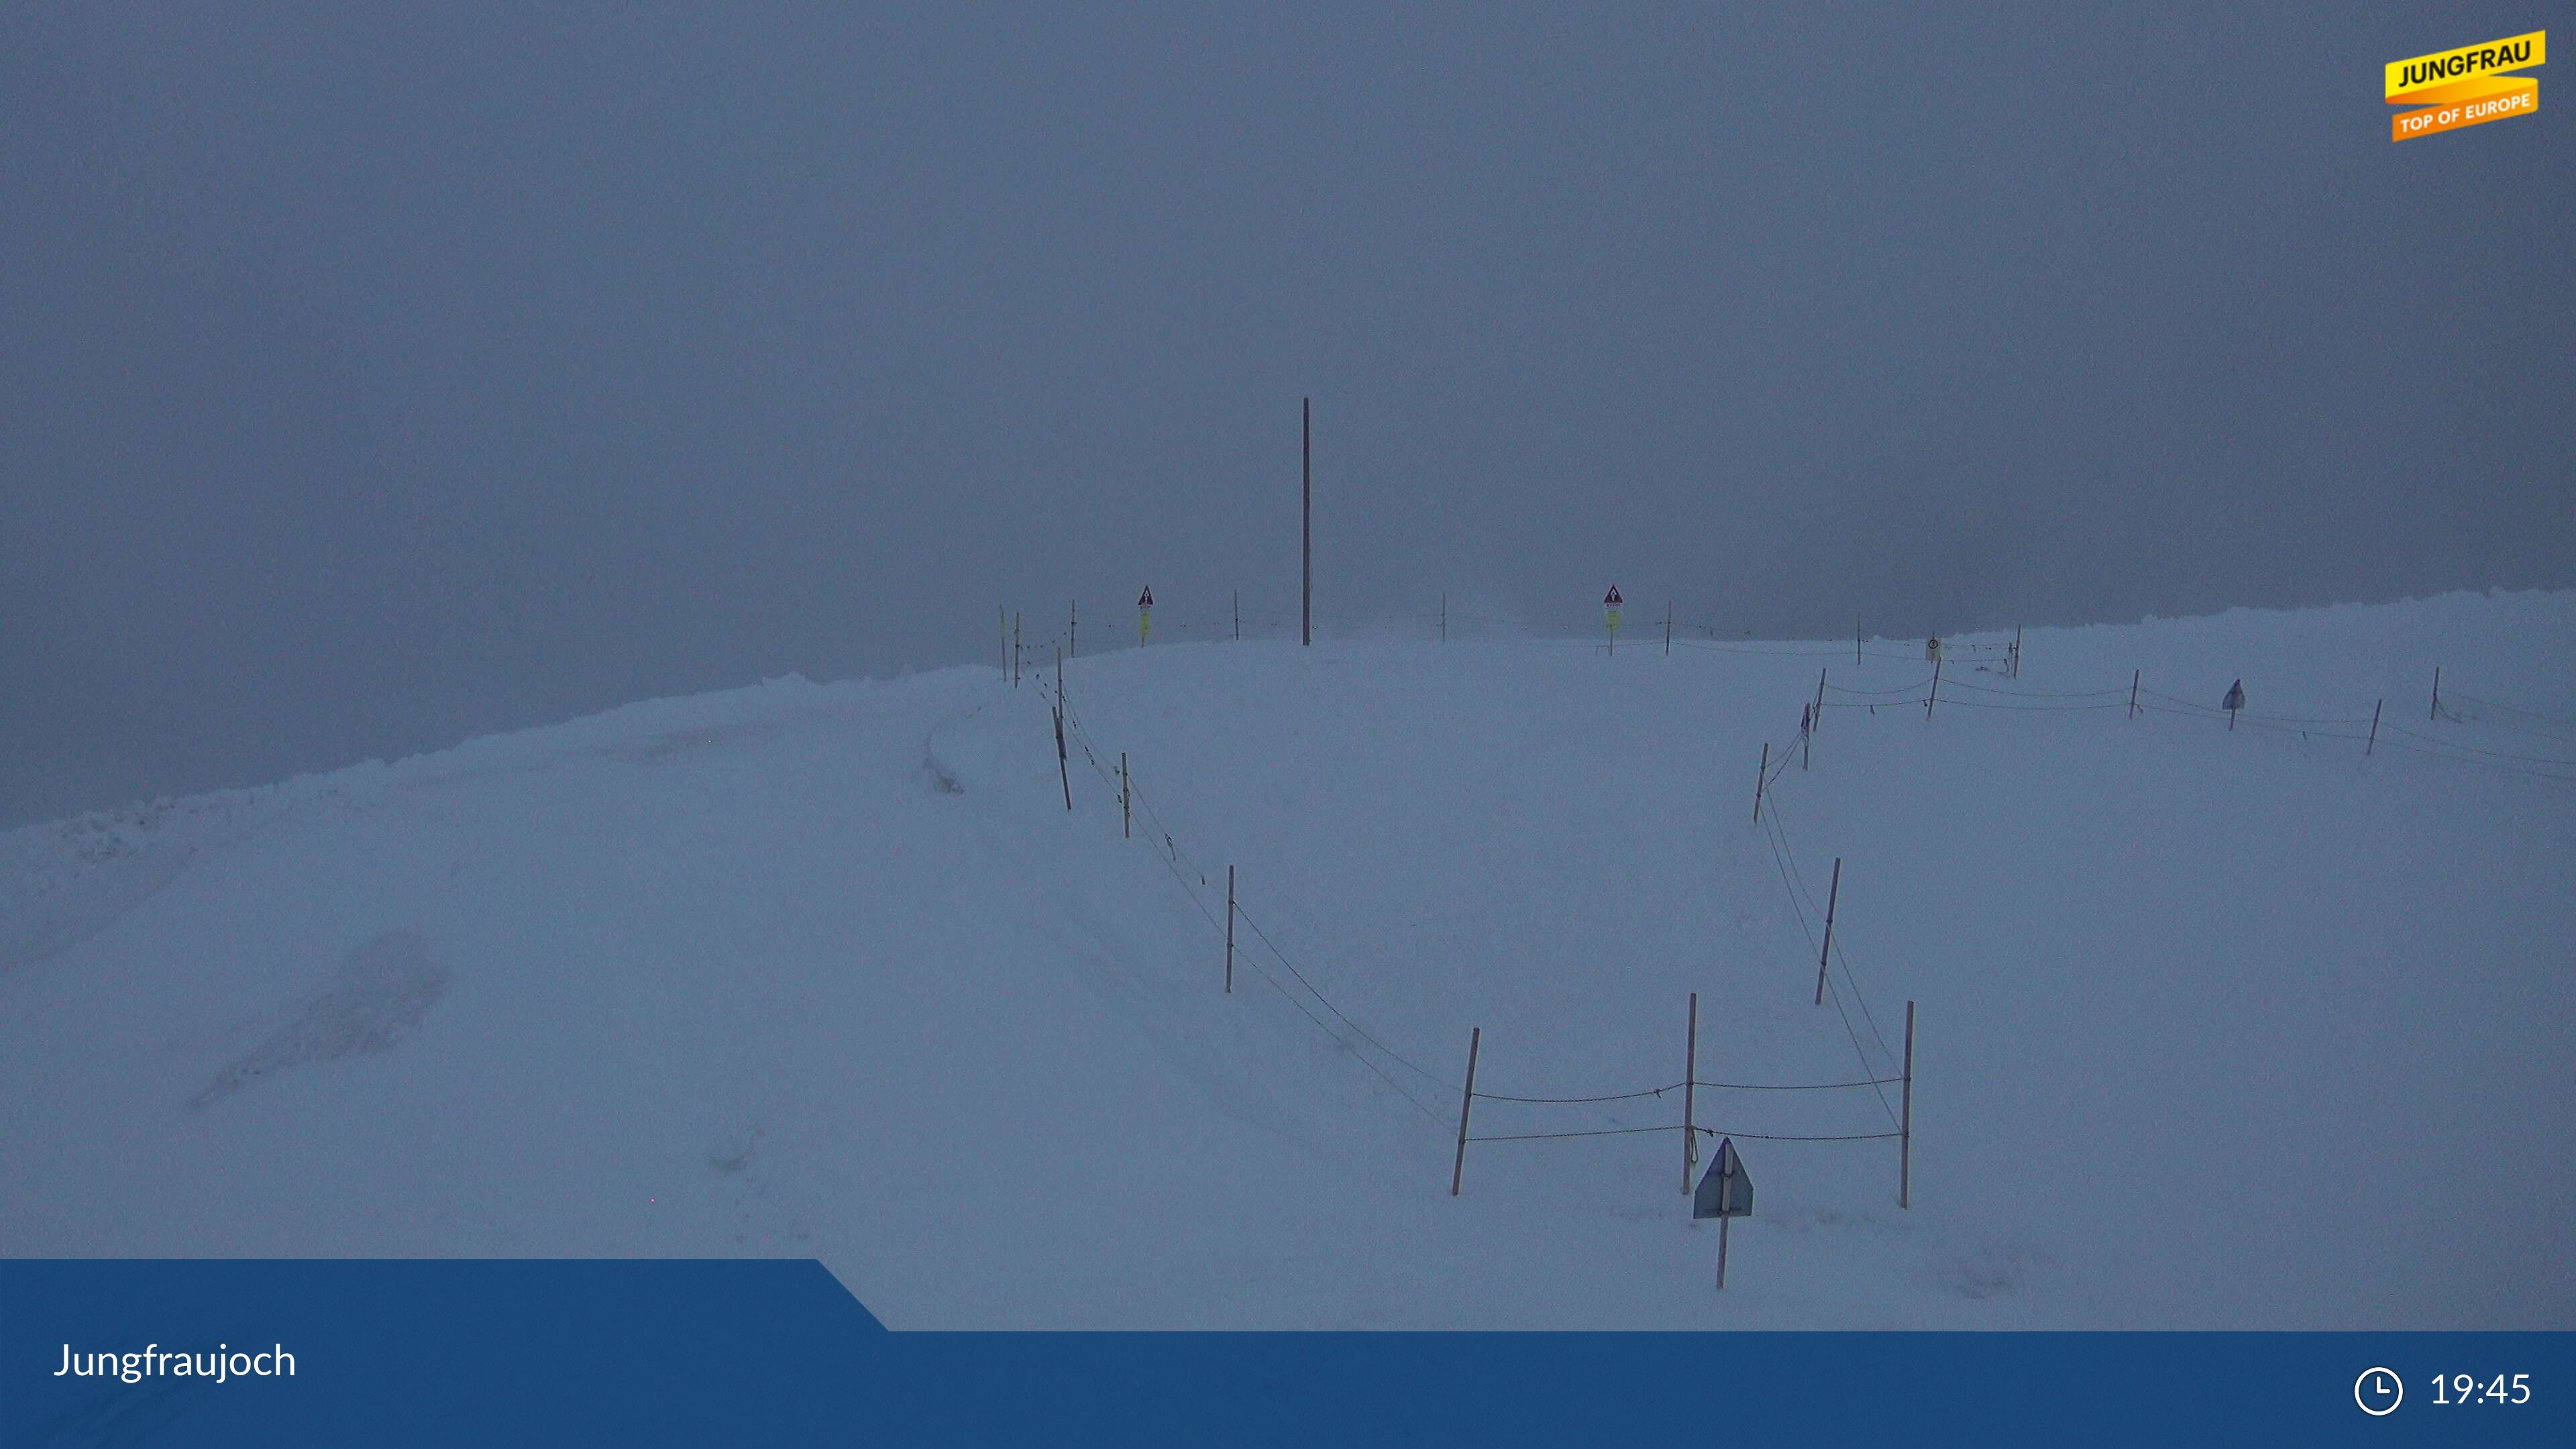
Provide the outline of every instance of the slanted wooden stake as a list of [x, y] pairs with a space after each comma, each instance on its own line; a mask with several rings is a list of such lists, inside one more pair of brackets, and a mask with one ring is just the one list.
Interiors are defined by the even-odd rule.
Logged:
[[1069, 812], [1073, 809], [1070, 799], [1063, 711], [1060, 707], [1052, 712], [1059, 758], [1060, 780], [1064, 793], [1065, 806]]
[[2439, 714], [2439, 687], [2441, 670], [2438, 665], [2434, 670], [2431, 703], [2431, 707], [2428, 716], [2428, 720], [2438, 720]]
[[1120, 797], [1122, 812], [1122, 838], [1132, 838], [1131, 811], [1130, 801], [1131, 795], [1126, 751], [1120, 752]]
[[1689, 994], [1685, 1084], [1681, 1191], [1687, 1196], [1693, 1192], [1692, 1172], [1696, 1159], [1694, 1100], [1695, 1079], [1697, 992]]
[[1233, 638], [1239, 642], [1241, 636], [1240, 625], [1239, 590], [1234, 590], [1232, 596]]
[[1756, 823], [1760, 822], [1763, 791], [1767, 782], [1767, 756], [1768, 748], [1766, 740], [1762, 747], [1761, 761], [1757, 773], [1757, 792], [1754, 804], [1753, 817]]
[[1828, 911], [1820, 954], [1819, 972], [1814, 1003], [1820, 1006], [1827, 982], [1826, 975], [1838, 897], [1839, 876], [1841, 860], [1836, 857], [1829, 894]]
[[1910, 1209], [1910, 1127], [1915, 1011], [1915, 1002], [1908, 1000], [1906, 1008], [1906, 1019], [1900, 1135], [1900, 1208]]
[[2133, 684], [2128, 717], [2134, 719], [2138, 711], [2138, 696], [2140, 681], [2142, 677], [2142, 669], [2133, 670]]
[[1069, 602], [1069, 618], [1067, 648], [1065, 653], [1078, 656], [1078, 600]]
[[1815, 710], [1812, 718], [1811, 731], [1821, 726], [1822, 710], [1826, 688], [1827, 671], [1820, 668], [1819, 684], [1815, 704]]
[[1228, 868], [1228, 896], [1226, 930], [1225, 991], [1230, 994], [1233, 975], [1232, 965], [1234, 957], [1234, 927], [1236, 912], [1236, 867], [1230, 864]]
[[1932, 718], [1933, 708], [1937, 700], [1937, 692], [1944, 661], [1936, 658], [1936, 670], [1926, 702], [1926, 720]]
[[1012, 642], [1012, 681], [1015, 688], [1020, 684], [1021, 674], [1022, 644], [1022, 633], [1023, 617], [1016, 610], [1013, 615]]
[[1460, 1195], [1463, 1173], [1464, 1152], [1468, 1141], [1468, 1126], [1473, 1097], [1473, 1085], [1480, 1042], [1481, 1027], [1471, 1028], [1471, 1049], [1462, 1099], [1461, 1115], [1453, 1174], [1452, 1197]]
[[2017, 625], [2011, 652], [2009, 677], [2017, 680], [2019, 663], [2021, 656], [2021, 644], [2022, 628]]
[[2375, 738], [2384, 705], [2384, 697], [2375, 703], [2373, 720], [2365, 753], [2367, 757], [2375, 750]]

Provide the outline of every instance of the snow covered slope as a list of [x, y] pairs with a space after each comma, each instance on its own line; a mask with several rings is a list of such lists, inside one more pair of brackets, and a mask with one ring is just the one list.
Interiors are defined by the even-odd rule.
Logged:
[[[0, 1252], [12, 1255], [816, 1255], [892, 1326], [2576, 1326], [2576, 1047], [2576, 595], [2506, 595], [2029, 633], [2018, 679], [1999, 673], [1997, 639], [1955, 640], [1928, 720], [1921, 645], [1622, 645], [1536, 640], [1164, 644], [1075, 662], [1068, 812], [1044, 687], [981, 668], [833, 687], [797, 681], [646, 705], [414, 759], [0, 835]], [[1911, 1210], [1897, 1206], [1900, 1086], [1696, 1091], [1697, 1122], [1736, 1134], [1759, 1195], [1714, 1292], [1715, 1225], [1688, 1220], [1679, 1123], [1688, 993], [1699, 993], [1699, 1080], [1798, 1086], [1899, 1076], [1905, 1001], [1919, 1001]], [[1474, 1136], [1449, 1194], [1470, 1028], [1481, 1028]], [[1841, 858], [1831, 993], [1813, 1004], [1822, 903]], [[1240, 889], [1235, 992], [1223, 991], [1226, 866]], [[1823, 669], [1827, 709], [1805, 768], [1794, 741]], [[1124, 751], [1140, 802], [1125, 838], [1115, 777]], [[2250, 707], [2234, 728], [2210, 707], [2241, 677]], [[1766, 741], [1774, 773], [1754, 822], [1755, 764]], [[2439, 663], [2448, 717], [2427, 718]]]

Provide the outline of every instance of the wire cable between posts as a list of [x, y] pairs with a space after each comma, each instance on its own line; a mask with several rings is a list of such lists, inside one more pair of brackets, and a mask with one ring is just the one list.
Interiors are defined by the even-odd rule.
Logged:
[[[1766, 841], [1772, 848], [1785, 892], [1789, 894], [1794, 915], [1811, 948], [1817, 945], [1816, 936], [1807, 922], [1804, 909], [1797, 900], [1797, 889], [1791, 882], [1790, 872], [1779, 840], [1766, 827]], [[1843, 1006], [1840, 991], [1832, 991], [1838, 1015], [1855, 1050], [1855, 1057], [1865, 1074], [1873, 1074], [1867, 1054], [1861, 1043], [1847, 1009]], [[1873, 1093], [1879, 1097], [1883, 1110], [1888, 1110], [1882, 1093]]]
[[1758, 1091], [1814, 1091], [1852, 1089], [1900, 1083], [1902, 1076], [1827, 1083], [1749, 1083], [1696, 1080], [1625, 1093], [1578, 1097], [1530, 1097], [1478, 1091], [1473, 1094], [1477, 1099], [1536, 1105], [1578, 1105], [1661, 1097], [1687, 1086], [1710, 1089]]
[[[1393, 1050], [1344, 1012], [1300, 970], [1238, 902], [1235, 913], [1314, 999], [1366, 1044], [1435, 1085], [1453, 1090], [1457, 1087]], [[1253, 956], [1241, 957], [1328, 1036], [1339, 1042], [1436, 1127], [1446, 1128], [1441, 1118], [1359, 1050], [1359, 1044], [1350, 1041], [1312, 1012]], [[1130, 801], [1144, 810], [1166, 849], [1157, 853], [1182, 889], [1214, 929], [1223, 930], [1183, 873], [1184, 852], [1130, 775], [1126, 785]], [[1105, 785], [1116, 782], [1099, 760], [1095, 743], [1068, 703], [1064, 710], [1070, 728], [1081, 742], [1086, 757]], [[1196, 872], [1202, 885], [1208, 884], [1204, 872]]]
[[[1904, 1135], [1899, 1131], [1859, 1134], [1800, 1134], [1762, 1133], [1694, 1125], [1688, 1130], [1700, 1135], [1770, 1141], [1799, 1142], [1842, 1142], [1892, 1140]], [[1669, 1132], [1683, 1130], [1678, 1123], [1650, 1127], [1599, 1129], [1533, 1133], [1474, 1135], [1465, 1138], [1469, 1143], [1544, 1140]]]

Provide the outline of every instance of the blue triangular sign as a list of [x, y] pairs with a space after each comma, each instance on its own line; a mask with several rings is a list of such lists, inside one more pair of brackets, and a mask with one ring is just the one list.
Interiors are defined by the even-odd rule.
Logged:
[[1153, 605], [1153, 598], [1150, 587], [1148, 585], [1141, 594], [1138, 603], [1139, 609], [1150, 609]]

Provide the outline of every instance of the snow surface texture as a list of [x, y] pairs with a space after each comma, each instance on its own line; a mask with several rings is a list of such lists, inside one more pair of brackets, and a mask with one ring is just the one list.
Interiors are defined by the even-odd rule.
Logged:
[[[13, 1255], [816, 1255], [892, 1326], [2575, 1327], [2576, 764], [2576, 595], [2519, 594], [2029, 633], [2016, 680], [1992, 637], [1953, 641], [1929, 720], [1921, 643], [1763, 645], [1555, 640], [1161, 643], [1074, 662], [1069, 813], [1043, 683], [979, 668], [835, 687], [796, 681], [645, 705], [417, 759], [0, 834], [0, 1251]], [[1905, 1001], [1920, 1002], [1911, 1211], [1897, 1207], [1899, 1087], [1696, 1091], [1697, 1122], [1739, 1134], [1761, 1212], [1734, 1226], [1728, 1288], [1714, 1291], [1715, 1225], [1687, 1219], [1677, 1093], [1694, 990], [1702, 1082], [1807, 1085], [1897, 1076]], [[1474, 1136], [1655, 1129], [1470, 1144], [1460, 1198], [1448, 1195], [1470, 1027], [1482, 1027]], [[1843, 859], [1828, 1003], [1813, 1005], [1822, 898]], [[1226, 864], [1240, 869], [1235, 994], [1222, 992]], [[1803, 769], [1795, 729], [1823, 668], [1828, 708]], [[1140, 802], [1124, 839], [1115, 776], [1125, 750]], [[2251, 706], [2232, 732], [2215, 703], [2241, 677]], [[1768, 740], [1774, 774], [1753, 821], [1755, 761]], [[2427, 718], [2437, 662], [2449, 717]]]

